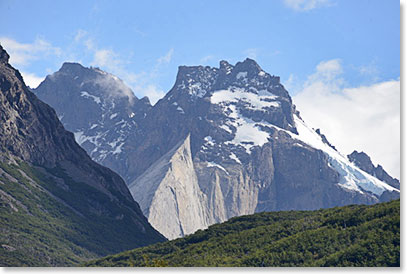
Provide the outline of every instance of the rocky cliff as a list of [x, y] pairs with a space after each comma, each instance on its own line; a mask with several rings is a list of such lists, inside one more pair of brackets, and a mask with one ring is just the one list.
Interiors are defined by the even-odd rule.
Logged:
[[205, 203], [204, 196], [200, 190], [191, 155], [190, 144], [190, 137], [188, 136], [168, 152], [151, 166], [138, 178], [133, 183], [128, 186], [135, 200], [139, 202], [142, 210], [150, 223], [159, 231], [169, 239], [174, 239], [194, 232], [199, 229], [209, 225]]
[[[9, 261], [10, 255], [19, 264], [25, 264], [18, 259], [34, 262], [37, 255], [42, 258], [35, 265], [60, 265], [72, 260], [81, 260], [80, 254], [72, 255], [72, 250], [79, 248], [89, 256], [98, 256], [134, 247], [165, 240], [163, 236], [154, 230], [143, 215], [138, 205], [133, 199], [123, 180], [111, 170], [93, 162], [87, 154], [75, 141], [73, 134], [65, 130], [53, 109], [41, 101], [26, 87], [19, 72], [8, 63], [9, 56], [0, 45], [0, 186], [1, 234], [0, 241], [8, 246], [12, 246], [14, 252], [5, 256]], [[71, 252], [66, 260], [56, 261], [55, 257], [67, 251]], [[66, 243], [55, 247], [52, 239], [57, 238], [61, 242], [60, 236]], [[40, 246], [21, 257], [19, 254], [27, 252], [32, 244]], [[54, 230], [49, 232], [51, 226]]]

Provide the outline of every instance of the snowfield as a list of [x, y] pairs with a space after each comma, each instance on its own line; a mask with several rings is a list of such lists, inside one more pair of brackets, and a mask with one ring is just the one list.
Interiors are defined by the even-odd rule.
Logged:
[[[210, 103], [219, 105], [225, 113], [228, 113], [228, 119], [219, 127], [232, 134], [234, 128], [236, 129], [233, 140], [224, 142], [225, 146], [231, 144], [244, 147], [247, 153], [251, 154], [252, 147], [257, 146], [262, 146], [266, 143], [270, 137], [268, 133], [262, 130], [260, 126], [267, 127], [272, 127], [280, 131], [284, 131], [293, 138], [301, 142], [294, 145], [301, 147], [305, 147], [300, 143], [304, 143], [316, 149], [323, 151], [329, 158], [329, 165], [337, 171], [341, 177], [338, 185], [343, 188], [362, 193], [367, 191], [379, 196], [386, 191], [393, 191], [400, 192], [399, 190], [385, 183], [374, 177], [357, 167], [342, 154], [323, 142], [322, 138], [299, 117], [294, 114], [294, 119], [298, 134], [293, 133], [264, 121], [256, 122], [241, 114], [237, 105], [239, 102], [246, 109], [258, 111], [266, 111], [271, 107], [280, 107], [280, 103], [275, 99], [279, 98], [266, 90], [261, 90], [251, 87], [247, 90], [243, 88], [231, 87], [227, 89], [215, 91], [210, 98]], [[238, 163], [242, 163], [234, 153], [229, 157]], [[235, 77], [239, 79], [246, 77], [246, 74], [241, 72]], [[218, 166], [212, 162], [209, 166]], [[208, 143], [212, 143], [212, 139]]]

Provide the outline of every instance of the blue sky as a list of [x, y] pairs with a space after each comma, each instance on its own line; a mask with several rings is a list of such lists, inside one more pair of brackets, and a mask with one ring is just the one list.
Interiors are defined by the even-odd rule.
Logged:
[[[97, 66], [122, 78], [133, 90], [138, 97], [148, 95], [154, 103], [173, 86], [178, 65], [203, 65], [218, 66], [220, 60], [226, 60], [233, 64], [248, 57], [255, 59], [267, 72], [281, 76], [282, 81], [294, 98], [299, 95], [300, 109], [306, 116], [318, 101], [304, 101], [304, 94], [312, 88], [325, 88], [329, 94], [344, 93], [348, 89], [378, 85], [395, 81], [396, 85], [392, 96], [397, 99], [400, 95], [400, 2], [395, 0], [282, 0], [174, 1], [46, 1], [42, 0], [30, 1], [1, 0], [0, 42], [11, 55], [11, 63], [22, 72], [27, 83], [31, 86], [38, 84], [46, 75], [58, 70], [64, 61], [75, 61], [87, 66]], [[394, 135], [400, 134], [391, 130], [385, 139], [397, 144], [392, 153], [399, 152], [400, 144], [394, 141]], [[369, 149], [361, 142], [348, 145], [369, 151], [374, 155], [375, 143]], [[387, 165], [395, 174], [399, 174], [399, 162]], [[317, 127], [320, 114], [315, 114], [305, 118], [316, 121]], [[385, 157], [378, 155], [371, 157], [381, 163]], [[372, 109], [367, 119], [378, 115]], [[338, 134], [328, 131], [334, 140]], [[327, 117], [325, 124], [333, 123]]]
[[[95, 51], [108, 51], [117, 62], [116, 66], [135, 74], [144, 74], [151, 78], [145, 81], [163, 91], [168, 91], [174, 82], [178, 65], [204, 65], [218, 66], [218, 61], [224, 59], [234, 63], [247, 57], [255, 58], [266, 71], [280, 76], [286, 82], [290, 76], [298, 82], [304, 81], [320, 61], [338, 58], [342, 60], [346, 81], [352, 86], [396, 78], [400, 75], [400, 52], [399, 1], [365, 0], [326, 0], [206, 1], [152, 1], [116, 1], [25, 1], [1, 0], [0, 7], [2, 11], [0, 38], [6, 37], [24, 44], [33, 44], [40, 39], [60, 51], [51, 53], [37, 52], [38, 57], [27, 64], [14, 64], [21, 70], [41, 77], [58, 69], [64, 61], [78, 61], [87, 66], [94, 65], [115, 73], [121, 70], [94, 58]], [[119, 75], [131, 86], [139, 84], [128, 76]], [[85, 44], [86, 40], [91, 40], [94, 48], [90, 50]], [[74, 40], [82, 33], [82, 39]], [[137, 93], [144, 93], [141, 88]]]

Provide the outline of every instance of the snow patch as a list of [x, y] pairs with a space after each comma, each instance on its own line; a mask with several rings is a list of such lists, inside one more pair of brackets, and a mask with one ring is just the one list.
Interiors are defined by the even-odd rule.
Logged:
[[114, 155], [118, 154], [122, 152], [122, 149], [121, 149], [124, 144], [124, 142], [123, 143], [122, 142], [119, 146], [118, 145], [112, 153]]
[[114, 114], [110, 115], [110, 119], [114, 119], [118, 114], [119, 113], [112, 113]]
[[[299, 143], [295, 143], [294, 146], [296, 146], [300, 147], [305, 148], [305, 146]], [[277, 135], [276, 138], [277, 139], [278, 139]]]
[[238, 80], [242, 78], [247, 78], [247, 72], [240, 72], [236, 75], [236, 79], [238, 79]]
[[231, 141], [226, 142], [226, 144], [231, 143], [241, 145], [245, 148], [247, 153], [250, 154], [252, 146], [261, 146], [265, 144], [268, 140], [269, 134], [266, 132], [260, 130], [254, 121], [247, 119], [239, 118], [238, 123], [237, 130], [234, 139]]
[[84, 133], [83, 131], [79, 131], [74, 133], [74, 137], [76, 141], [79, 145], [81, 145], [86, 141], [88, 137], [82, 133]]
[[242, 164], [238, 157], [232, 152], [231, 152], [229, 156], [230, 158], [231, 159], [238, 163], [238, 164]]
[[179, 106], [177, 108], [177, 112], [178, 110], [181, 114], [185, 114], [184, 110]]
[[94, 100], [94, 102], [96, 102], [98, 104], [102, 103], [101, 102], [101, 101], [100, 97], [99, 97], [92, 95], [85, 91], [81, 91], [81, 96], [86, 98], [90, 98]]
[[214, 141], [212, 137], [211, 136], [208, 136], [204, 137], [204, 139], [206, 142], [208, 144], [212, 146], [214, 146]]
[[218, 168], [222, 170], [227, 174], [229, 175], [229, 173], [225, 168], [218, 164], [213, 162], [207, 162], [207, 167], [214, 167]]
[[[250, 155], [252, 146], [262, 146], [268, 141], [269, 133], [262, 131], [258, 126], [263, 125], [241, 115], [235, 104], [242, 101], [247, 104], [245, 108], [249, 107], [250, 109], [261, 110], [266, 107], [279, 105], [278, 102], [270, 102], [268, 100], [273, 100], [277, 97], [273, 95], [260, 95], [249, 92], [245, 92], [242, 88], [231, 89], [216, 91], [211, 97], [211, 103], [221, 105], [228, 114], [229, 119], [226, 123], [223, 128], [230, 128], [231, 125], [237, 129], [233, 140], [225, 142], [225, 144], [233, 144], [243, 146]], [[264, 101], [266, 97], [268, 101]]]
[[189, 92], [190, 94], [201, 98], [206, 94], [206, 90], [201, 89], [201, 83], [199, 82], [196, 83], [191, 85], [189, 85]]
[[294, 119], [298, 133], [298, 135], [288, 132], [294, 138], [302, 141], [313, 147], [322, 151], [328, 155], [330, 165], [341, 175], [339, 185], [344, 188], [359, 192], [362, 192], [361, 189], [371, 192], [379, 196], [386, 190], [399, 192], [400, 191], [383, 182], [363, 171], [350, 162], [346, 157], [323, 142], [320, 135], [317, 134], [314, 130], [310, 128], [296, 115], [294, 115]]
[[269, 107], [279, 107], [280, 103], [274, 100], [278, 97], [271, 94], [264, 90], [258, 91], [256, 89], [257, 94], [250, 92], [248, 92], [241, 88], [230, 88], [226, 90], [221, 90], [214, 92], [211, 98], [211, 104], [230, 103], [236, 103], [240, 101], [246, 103], [252, 109], [261, 111]]
[[221, 125], [220, 128], [221, 128], [228, 132], [228, 133], [232, 133], [232, 131], [229, 126], [224, 124], [225, 125]]

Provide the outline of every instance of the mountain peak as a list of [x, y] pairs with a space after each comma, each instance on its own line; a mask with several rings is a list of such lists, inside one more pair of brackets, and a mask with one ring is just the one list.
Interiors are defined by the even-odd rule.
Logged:
[[374, 169], [374, 166], [372, 162], [370, 157], [364, 152], [363, 151], [359, 152], [355, 150], [349, 155], [348, 154], [348, 159], [352, 162], [353, 162], [364, 170], [369, 173], [372, 173]]
[[220, 66], [220, 70], [229, 70], [229, 71], [233, 69], [234, 66], [232, 65], [228, 62], [224, 60], [221, 60], [220, 63], [219, 68]]
[[243, 62], [240, 63], [243, 63], [257, 66], [260, 68], [260, 67], [255, 60], [250, 58], [246, 58]]
[[363, 151], [359, 152], [355, 150], [352, 153], [347, 156], [349, 160], [362, 170], [394, 187], [398, 189], [400, 189], [400, 183], [397, 179], [392, 177], [385, 171], [381, 165], [379, 165], [375, 166], [372, 162], [370, 157], [364, 152]]
[[263, 71], [261, 67], [259, 66], [255, 60], [248, 58], [247, 58], [242, 62], [240, 62], [236, 63], [235, 68], [238, 72], [243, 71], [254, 72], [258, 74], [259, 72]]
[[78, 63], [74, 62], [64, 62], [61, 67], [59, 71], [63, 72], [72, 73], [80, 71], [85, 69], [85, 67]]
[[207, 71], [213, 70], [217, 70], [217, 69], [206, 66], [198, 65], [200, 66], [189, 66], [183, 65], [178, 67], [178, 71], [177, 78], [183, 76], [191, 76], [192, 74], [201, 73]]
[[4, 50], [2, 46], [0, 44], [0, 62], [3, 63], [8, 63], [9, 59], [9, 57], [8, 53]]
[[148, 96], [145, 96], [141, 98], [140, 101], [141, 102], [145, 104], [151, 105], [150, 100]]

